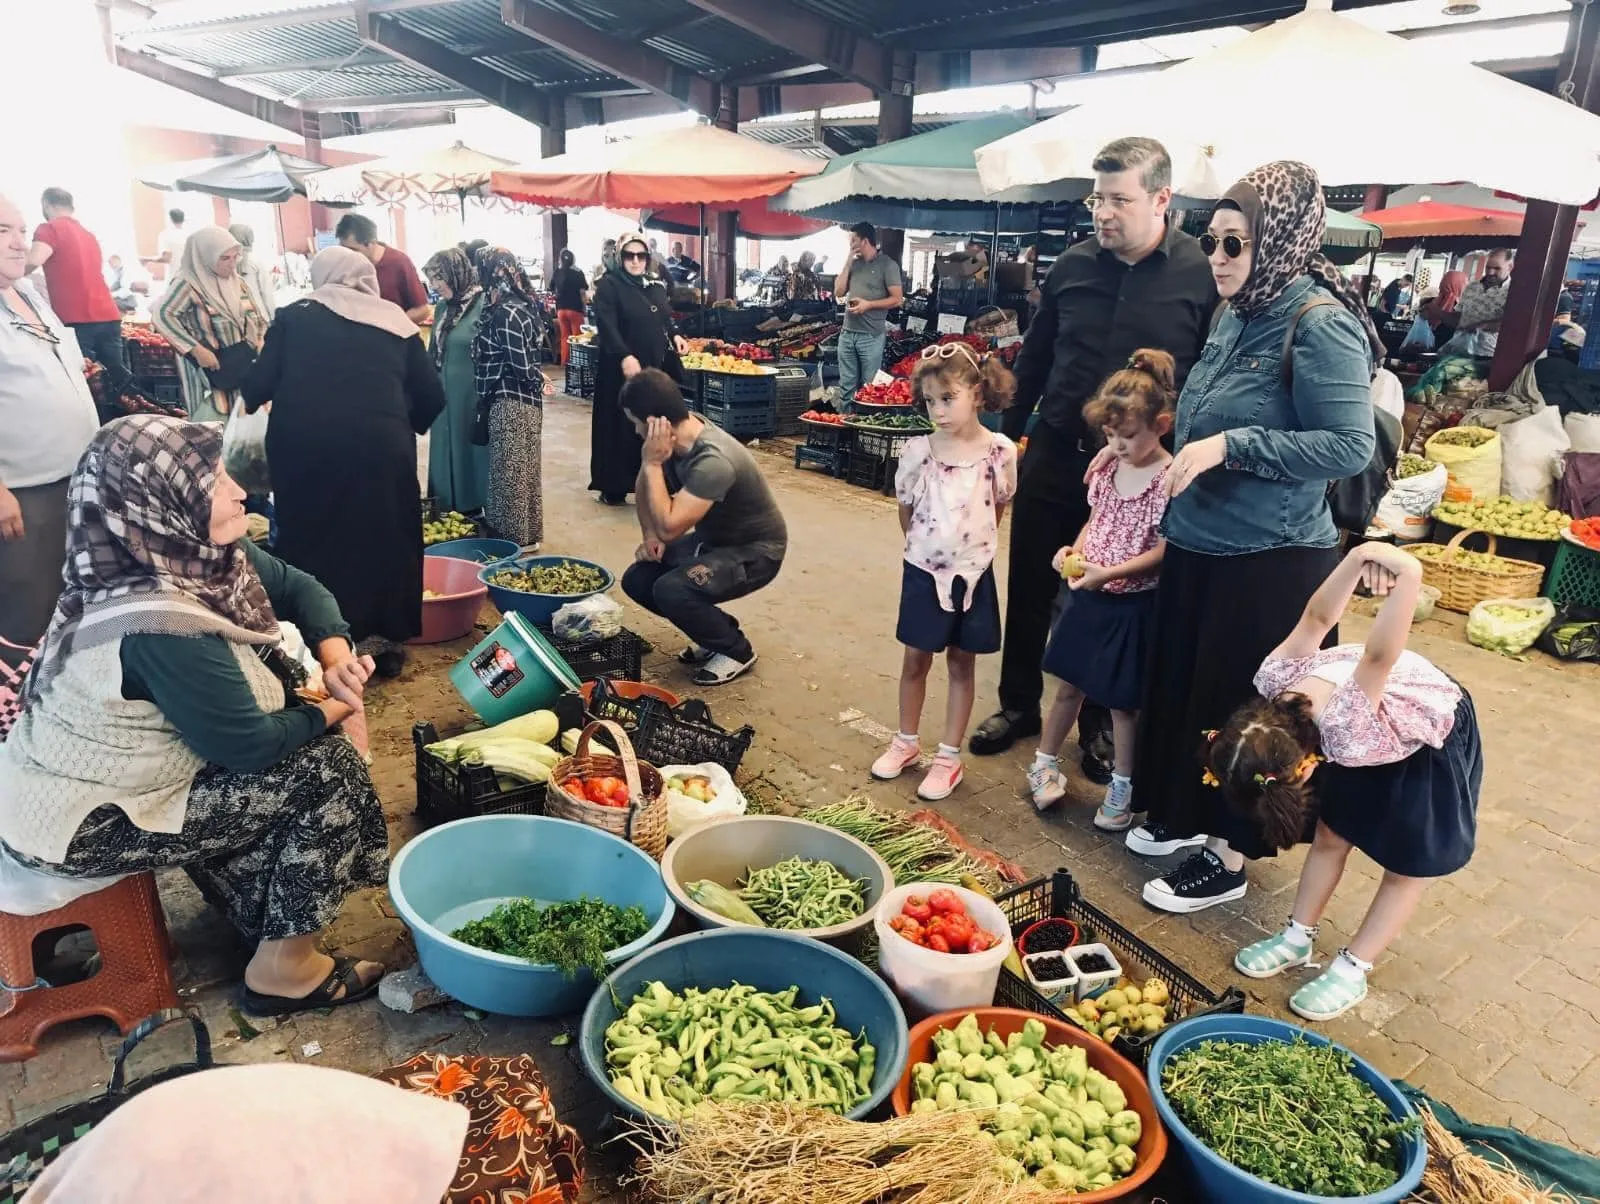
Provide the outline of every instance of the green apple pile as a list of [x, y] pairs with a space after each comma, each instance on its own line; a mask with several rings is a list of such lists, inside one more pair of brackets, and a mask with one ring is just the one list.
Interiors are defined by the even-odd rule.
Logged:
[[1499, 556], [1483, 552], [1457, 549], [1453, 552], [1443, 545], [1423, 544], [1409, 546], [1407, 551], [1426, 563], [1446, 562], [1457, 567], [1476, 569], [1489, 574], [1499, 576], [1510, 576], [1523, 572], [1523, 566]]
[[472, 522], [458, 512], [451, 511], [443, 514], [434, 520], [423, 523], [423, 543], [428, 546], [452, 540], [475, 537], [477, 532]]
[[1509, 497], [1503, 496], [1487, 501], [1443, 502], [1432, 512], [1435, 518], [1458, 527], [1485, 531], [1505, 537], [1533, 540], [1556, 540], [1570, 520], [1561, 512], [1536, 501], [1517, 501]]
[[1433, 471], [1437, 466], [1435, 462], [1422, 456], [1409, 453], [1400, 455], [1398, 465], [1397, 478], [1402, 480], [1426, 474]]

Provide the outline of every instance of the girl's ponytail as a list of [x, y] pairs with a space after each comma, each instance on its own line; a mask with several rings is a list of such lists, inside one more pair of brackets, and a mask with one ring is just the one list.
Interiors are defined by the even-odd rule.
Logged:
[[1008, 408], [1014, 399], [1017, 387], [1016, 377], [998, 353], [991, 352], [981, 357], [979, 372], [981, 393], [985, 409], [993, 413]]
[[1146, 374], [1153, 379], [1159, 390], [1169, 398], [1176, 397], [1176, 367], [1174, 357], [1163, 349], [1141, 348], [1134, 351], [1128, 361], [1128, 370]]
[[1140, 348], [1133, 352], [1124, 366], [1104, 381], [1095, 395], [1084, 407], [1084, 419], [1092, 431], [1108, 426], [1117, 427], [1132, 417], [1147, 426], [1153, 426], [1159, 416], [1170, 411], [1176, 399], [1176, 365], [1172, 355], [1160, 349]]

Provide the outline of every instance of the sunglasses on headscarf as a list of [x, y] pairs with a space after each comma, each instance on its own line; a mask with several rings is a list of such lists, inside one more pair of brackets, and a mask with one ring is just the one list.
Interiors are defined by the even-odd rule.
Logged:
[[1207, 257], [1214, 255], [1220, 245], [1227, 258], [1236, 259], [1242, 254], [1245, 248], [1252, 245], [1253, 240], [1233, 234], [1229, 234], [1220, 238], [1208, 232], [1198, 237], [1200, 248]]
[[620, 253], [619, 258], [625, 261], [648, 261], [650, 257], [649, 251], [624, 251]]

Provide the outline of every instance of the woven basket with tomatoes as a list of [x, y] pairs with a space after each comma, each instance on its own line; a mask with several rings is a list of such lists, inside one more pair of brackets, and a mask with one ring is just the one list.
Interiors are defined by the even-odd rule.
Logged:
[[[551, 771], [545, 812], [552, 817], [571, 820], [611, 833], [643, 850], [658, 861], [665, 852], [668, 836], [668, 809], [661, 775], [655, 767], [638, 759], [624, 728], [609, 720], [599, 720], [584, 727], [574, 755], [558, 761]], [[618, 755], [591, 753], [591, 742], [598, 733], [615, 748]]]

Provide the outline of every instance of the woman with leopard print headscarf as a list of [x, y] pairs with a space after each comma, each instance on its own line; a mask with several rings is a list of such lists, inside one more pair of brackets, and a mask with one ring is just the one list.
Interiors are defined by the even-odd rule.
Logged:
[[[1253, 678], [1264, 658], [1294, 627], [1306, 603], [1337, 562], [1339, 539], [1327, 500], [1329, 483], [1352, 476], [1367, 466], [1375, 445], [1370, 383], [1383, 348], [1360, 300], [1319, 249], [1327, 221], [1320, 181], [1305, 164], [1278, 161], [1251, 172], [1225, 193], [1202, 240], [1224, 305], [1178, 402], [1165, 531], [1167, 541], [1134, 779], [1135, 808], [1143, 801], [1148, 823], [1128, 833], [1128, 848], [1149, 856], [1196, 848], [1179, 869], [1145, 884], [1144, 899], [1162, 910], [1185, 913], [1244, 897], [1246, 858], [1271, 855], [1259, 833], [1229, 811], [1220, 792], [1204, 786], [1195, 752], [1203, 731], [1222, 727], [1234, 709], [1254, 695]], [[1292, 339], [1291, 364], [1284, 363], [1286, 340]]]

